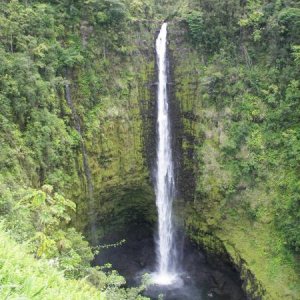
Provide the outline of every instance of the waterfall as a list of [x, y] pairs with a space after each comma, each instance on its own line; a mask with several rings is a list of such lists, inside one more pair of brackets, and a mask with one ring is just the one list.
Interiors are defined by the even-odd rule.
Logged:
[[176, 270], [176, 255], [174, 239], [174, 232], [172, 216], [172, 205], [175, 194], [174, 171], [171, 144], [171, 129], [169, 117], [169, 108], [167, 86], [168, 72], [167, 49], [167, 23], [164, 23], [156, 40], [156, 53], [158, 72], [157, 105], [157, 146], [156, 153], [157, 155], [155, 181], [156, 204], [158, 212], [158, 229], [157, 252], [157, 266], [153, 281], [157, 284], [171, 284], [177, 279]]

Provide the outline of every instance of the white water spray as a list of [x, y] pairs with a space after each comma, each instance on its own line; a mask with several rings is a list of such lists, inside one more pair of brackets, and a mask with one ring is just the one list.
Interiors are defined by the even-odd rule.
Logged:
[[172, 219], [172, 204], [174, 197], [175, 188], [174, 181], [174, 170], [171, 147], [171, 130], [169, 118], [169, 108], [167, 88], [167, 23], [164, 23], [156, 40], [156, 52], [158, 71], [157, 107], [157, 153], [156, 184], [155, 188], [156, 198], [156, 203], [158, 211], [158, 230], [157, 253], [157, 268], [154, 277], [154, 283], [159, 284], [166, 285], [174, 283], [178, 277], [176, 271], [176, 254], [174, 240], [174, 231]]

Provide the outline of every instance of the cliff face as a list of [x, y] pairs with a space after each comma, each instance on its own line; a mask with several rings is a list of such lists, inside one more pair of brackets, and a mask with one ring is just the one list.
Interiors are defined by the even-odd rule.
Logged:
[[[232, 66], [221, 54], [211, 61], [191, 44], [186, 22], [175, 19], [169, 23], [169, 51], [171, 66], [171, 79], [170, 86], [174, 138], [173, 143], [176, 161], [176, 175], [178, 186], [178, 209], [190, 237], [209, 253], [218, 255], [225, 261], [236, 267], [244, 281], [244, 288], [251, 299], [297, 299], [299, 292], [298, 285], [299, 279], [294, 256], [287, 252], [281, 235], [273, 224], [276, 214], [271, 200], [275, 196], [263, 185], [273, 186], [273, 174], [266, 179], [261, 166], [252, 165], [253, 154], [259, 162], [257, 151], [264, 148], [258, 128], [266, 117], [266, 106], [256, 97], [252, 97], [251, 117], [238, 110], [244, 105], [238, 94], [248, 100], [253, 75], [263, 78], [259, 68], [264, 69], [263, 64], [254, 71], [246, 65], [249, 58], [246, 54], [239, 66]], [[155, 74], [154, 37], [159, 25], [154, 22], [140, 25], [134, 38], [130, 38], [129, 45], [134, 49], [129, 55], [107, 58], [107, 79], [105, 86], [109, 87], [109, 93], [88, 110], [81, 93], [88, 90], [85, 86], [85, 68], [74, 71], [72, 89], [84, 128], [83, 137], [87, 153], [93, 189], [92, 210], [82, 200], [78, 201], [80, 214], [96, 221], [100, 236], [139, 224], [148, 225], [149, 234], [155, 220], [154, 196], [151, 181], [151, 169], [155, 155]], [[253, 130], [245, 129], [245, 120], [253, 125]], [[82, 156], [79, 152], [79, 165], [83, 166]], [[251, 136], [244, 143], [242, 134]], [[255, 180], [256, 175], [262, 182]]]
[[[159, 23], [149, 23], [136, 26], [137, 33], [131, 35], [129, 45], [135, 49], [128, 55], [122, 55], [118, 58], [115, 54], [108, 58], [107, 76], [108, 94], [103, 98], [99, 95], [99, 104], [93, 105], [89, 111], [82, 102], [85, 98], [80, 94], [86, 89], [83, 85], [87, 70], [83, 69], [74, 71], [72, 82], [72, 91], [77, 111], [83, 110], [81, 114], [81, 121], [83, 125], [83, 139], [87, 155], [87, 162], [91, 172], [91, 184], [93, 188], [93, 194], [91, 200], [88, 191], [88, 178], [84, 171], [83, 154], [79, 153], [79, 165], [82, 169], [81, 174], [85, 180], [83, 181], [87, 204], [83, 200], [78, 201], [80, 216], [84, 224], [93, 222], [98, 231], [95, 235], [100, 236], [106, 235], [110, 231], [122, 231], [131, 226], [136, 226], [141, 223], [151, 231], [156, 218], [154, 196], [152, 184], [152, 173], [155, 156], [155, 112], [156, 108], [155, 95], [156, 83], [154, 45], [155, 32], [159, 27]], [[89, 221], [84, 221], [85, 217]], [[92, 203], [89, 207], [88, 203]]]
[[[154, 218], [153, 212], [154, 208], [149, 164], [151, 160], [149, 158], [154, 150], [153, 113], [155, 101], [152, 89], [155, 81], [153, 43], [154, 32], [150, 24], [150, 28], [143, 28], [146, 32], [150, 29], [148, 40], [139, 40], [140, 31], [130, 42], [130, 46], [136, 48], [130, 55], [118, 57], [114, 55], [107, 59], [107, 84], [108, 94], [103, 97], [98, 95], [99, 101], [87, 111], [83, 103], [85, 97], [80, 94], [85, 90], [84, 79], [88, 71], [84, 69], [74, 72], [72, 92], [76, 101], [75, 106], [78, 110], [82, 109], [81, 121], [84, 129], [83, 136], [84, 144], [86, 148], [88, 165], [91, 171], [91, 183], [93, 187], [92, 204], [93, 202], [91, 215], [85, 203], [79, 202], [80, 211], [84, 215], [88, 214], [90, 219], [95, 219], [98, 224], [97, 228], [104, 228], [108, 224], [118, 223], [121, 227], [126, 225], [121, 221], [124, 217], [129, 223], [144, 219], [151, 223]], [[85, 178], [85, 190], [88, 191], [88, 178], [82, 170], [82, 174]], [[82, 154], [78, 153], [81, 160], [80, 165], [84, 166]], [[145, 43], [139, 46], [138, 43]]]

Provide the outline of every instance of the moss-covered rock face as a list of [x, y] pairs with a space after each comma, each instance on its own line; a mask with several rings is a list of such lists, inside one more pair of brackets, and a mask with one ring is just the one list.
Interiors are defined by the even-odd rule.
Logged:
[[178, 152], [175, 157], [178, 169], [177, 175], [178, 177], [177, 183], [181, 198], [183, 198], [187, 201], [193, 200], [195, 189], [195, 173], [197, 168], [196, 164], [197, 160], [195, 156], [195, 147], [196, 127], [197, 121], [196, 112], [198, 86], [197, 69], [195, 65], [190, 64], [193, 59], [191, 49], [184, 48], [186, 43], [185, 38], [185, 31], [177, 21], [172, 21], [169, 25], [169, 47], [171, 67], [171, 74], [172, 80], [171, 91], [171, 104], [173, 103], [174, 110], [172, 120], [174, 124], [175, 137], [177, 144], [175, 145]]
[[[79, 197], [77, 223], [86, 226], [88, 234], [97, 228], [97, 232], [92, 233], [99, 238], [109, 231], [120, 230], [137, 223], [153, 224], [155, 220], [155, 211], [154, 198], [151, 181], [151, 166], [155, 151], [154, 139], [155, 129], [155, 94], [153, 90], [155, 79], [155, 60], [153, 46], [156, 24], [152, 24], [136, 26], [136, 36], [130, 35], [127, 41], [130, 52], [123, 55], [107, 54], [105, 65], [98, 65], [95, 56], [95, 65], [85, 69], [72, 70], [72, 83], [71, 94], [74, 99], [73, 103], [80, 123], [83, 147], [77, 157], [79, 174], [85, 180], [81, 180], [81, 189], [72, 187], [71, 193], [77, 192]], [[88, 110], [85, 97], [89, 97], [88, 103], [92, 97], [90, 89], [91, 82], [89, 77], [98, 76], [104, 66], [107, 73], [104, 77], [106, 91], [104, 94], [96, 92], [93, 104]], [[86, 153], [86, 163], [85, 161], [84, 152]], [[75, 124], [77, 118], [73, 118]]]
[[[240, 145], [235, 145], [239, 133], [235, 128], [237, 120], [234, 114], [235, 107], [231, 103], [238, 93], [243, 93], [237, 79], [234, 74], [234, 67], [228, 65], [219, 57], [210, 60], [190, 43], [190, 37], [187, 32], [186, 23], [175, 19], [169, 25], [169, 46], [172, 58], [173, 72], [173, 95], [178, 104], [180, 119], [180, 129], [178, 139], [180, 143], [180, 168], [179, 177], [181, 196], [184, 201], [185, 212], [183, 216], [186, 230], [191, 238], [209, 254], [215, 254], [235, 267], [239, 272], [244, 282], [243, 287], [251, 299], [299, 299], [299, 275], [297, 271], [297, 260], [285, 247], [284, 241], [274, 225], [275, 212], [272, 206], [273, 193], [261, 183], [253, 181], [253, 173], [247, 173], [246, 169], [251, 163], [249, 149], [240, 140]], [[255, 112], [261, 115], [265, 113], [265, 108], [259, 106]], [[256, 143], [261, 142], [261, 137], [255, 136]], [[245, 170], [241, 173], [238, 168]], [[270, 185], [269, 178], [266, 185]]]
[[270, 295], [267, 294], [263, 283], [256, 276], [249, 266], [247, 260], [244, 260], [243, 252], [238, 248], [236, 248], [234, 242], [230, 241], [230, 238], [224, 240], [217, 234], [208, 230], [205, 222], [201, 223], [198, 219], [196, 224], [188, 223], [192, 220], [189, 218], [186, 224], [186, 228], [190, 238], [198, 244], [206, 252], [208, 259], [211, 263], [213, 265], [219, 266], [223, 264], [229, 264], [234, 267], [238, 271], [243, 282], [242, 286], [248, 297], [252, 299], [269, 299]]
[[[144, 129], [143, 124], [142, 115], [148, 115], [148, 105], [150, 105], [151, 98], [147, 87], [153, 77], [153, 66], [143, 62], [142, 63], [146, 70], [133, 70], [129, 71], [130, 67], [126, 64], [118, 67], [125, 68], [119, 72], [129, 72], [122, 78], [116, 78], [116, 84], [120, 85], [120, 88], [123, 94], [127, 90], [128, 94], [115, 103], [110, 96], [103, 100], [98, 107], [94, 107], [87, 118], [85, 125], [86, 130], [84, 134], [85, 145], [88, 158], [88, 164], [91, 171], [91, 178], [93, 189], [93, 208], [99, 211], [99, 215], [103, 214], [103, 209], [108, 210], [121, 202], [123, 195], [130, 191], [132, 186], [133, 191], [139, 186], [141, 190], [145, 185], [145, 191], [140, 200], [143, 201], [143, 196], [149, 194], [150, 182], [150, 178], [145, 153], [146, 138], [143, 134]], [[121, 97], [117, 93], [115, 97]]]

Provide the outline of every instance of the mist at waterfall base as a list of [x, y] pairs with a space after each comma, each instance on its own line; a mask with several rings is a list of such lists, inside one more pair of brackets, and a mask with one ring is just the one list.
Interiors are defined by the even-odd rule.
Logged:
[[[180, 262], [182, 269], [179, 273], [183, 284], [165, 285], [150, 285], [143, 294], [151, 299], [158, 299], [160, 294], [164, 295], [164, 300], [240, 300], [246, 299], [241, 287], [242, 283], [237, 272], [231, 269], [231, 267], [212, 257], [209, 261], [202, 251], [201, 251], [184, 236], [182, 254], [182, 258]], [[126, 277], [127, 287], [135, 287], [140, 285], [144, 274], [146, 273], [150, 275], [156, 271], [157, 265], [155, 254], [155, 240], [153, 236], [153, 231], [145, 230], [146, 224], [140, 224], [135, 227], [127, 228], [125, 232], [121, 233], [112, 233], [103, 240], [100, 244], [110, 244], [125, 238], [126, 242], [120, 246], [105, 249], [101, 249], [100, 253], [95, 259], [94, 265], [102, 266], [108, 262], [123, 276]]]

